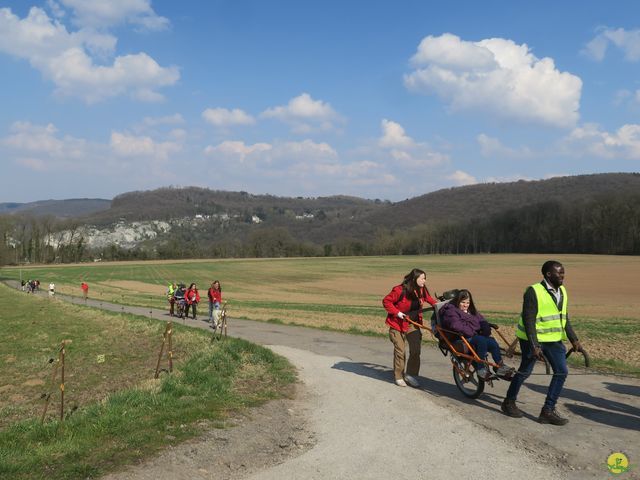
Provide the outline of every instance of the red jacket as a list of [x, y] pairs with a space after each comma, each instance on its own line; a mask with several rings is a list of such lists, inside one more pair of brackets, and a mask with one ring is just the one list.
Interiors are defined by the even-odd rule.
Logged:
[[[398, 312], [408, 313], [415, 309], [423, 308], [422, 304], [427, 303], [433, 306], [438, 302], [433, 298], [425, 287], [416, 292], [420, 300], [420, 306], [416, 305], [412, 306], [412, 302], [418, 302], [406, 294], [403, 295], [403, 285], [398, 285], [392, 288], [390, 293], [386, 295], [382, 301], [383, 306], [388, 313], [386, 320], [386, 324], [391, 328], [406, 333], [410, 328], [411, 324], [407, 321], [397, 317]], [[417, 323], [422, 324], [423, 320], [422, 312], [418, 311], [410, 315], [410, 318]]]
[[210, 303], [214, 303], [216, 302], [220, 303], [222, 302], [222, 298], [221, 291], [213, 289], [214, 288], [209, 288], [208, 291], [208, 295], [209, 301]]
[[197, 289], [188, 289], [185, 293], [185, 298], [186, 302], [190, 305], [194, 303], [199, 303], [200, 299], [199, 293]]

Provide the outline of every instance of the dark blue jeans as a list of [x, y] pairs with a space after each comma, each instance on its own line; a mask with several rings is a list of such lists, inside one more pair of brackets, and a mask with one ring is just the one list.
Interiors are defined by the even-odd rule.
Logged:
[[[539, 343], [545, 357], [551, 366], [553, 372], [553, 376], [548, 389], [547, 394], [543, 408], [553, 410], [559, 397], [566, 379], [568, 372], [566, 361], [566, 349], [562, 341], [557, 342]], [[531, 373], [536, 362], [536, 358], [532, 356], [532, 350], [530, 342], [519, 339], [522, 356], [521, 363], [507, 391], [506, 398], [515, 401], [522, 385]]]
[[[488, 352], [491, 352], [493, 360], [498, 364], [502, 362], [501, 353], [497, 341], [492, 337], [488, 337], [480, 335], [475, 335], [467, 340], [473, 347], [479, 357], [485, 360]], [[476, 367], [480, 367], [480, 365], [476, 365]]]

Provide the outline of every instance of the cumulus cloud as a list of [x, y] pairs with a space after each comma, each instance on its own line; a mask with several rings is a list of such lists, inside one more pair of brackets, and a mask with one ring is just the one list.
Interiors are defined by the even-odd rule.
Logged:
[[630, 30], [628, 31], [623, 28], [614, 29], [604, 28], [585, 46], [583, 53], [597, 61], [603, 61], [609, 46], [612, 45], [623, 51], [625, 59], [632, 62], [640, 61], [640, 29]]
[[50, 18], [44, 10], [33, 6], [25, 18], [21, 19], [15, 15], [7, 8], [0, 9], [0, 51], [26, 60], [56, 86], [56, 94], [61, 96], [78, 97], [91, 104], [112, 97], [127, 94], [140, 101], [155, 102], [162, 100], [162, 95], [155, 90], [159, 88], [174, 85], [180, 77], [177, 67], [162, 67], [155, 60], [145, 53], [130, 54], [115, 57], [110, 65], [96, 64], [92, 55], [98, 52], [102, 54], [112, 54], [117, 40], [111, 35], [88, 30], [69, 32], [63, 24]]
[[266, 110], [260, 115], [264, 118], [273, 118], [284, 122], [290, 125], [295, 133], [308, 133], [315, 130], [331, 130], [335, 128], [336, 122], [343, 122], [342, 118], [334, 110], [331, 105], [320, 100], [315, 100], [307, 93], [304, 93], [291, 99], [287, 105], [273, 107]]
[[399, 123], [385, 119], [383, 119], [381, 123], [383, 134], [379, 141], [379, 145], [384, 148], [411, 148], [415, 146], [415, 142], [408, 136], [407, 136], [403, 127]]
[[205, 154], [211, 159], [213, 175], [224, 178], [228, 185], [235, 185], [237, 181], [238, 188], [245, 189], [248, 182], [256, 185], [254, 191], [260, 191], [260, 184], [268, 178], [269, 192], [281, 195], [317, 194], [342, 193], [360, 188], [364, 191], [372, 187], [385, 188], [399, 184], [396, 176], [388, 171], [389, 167], [382, 162], [368, 159], [364, 160], [343, 159], [330, 144], [307, 139], [299, 142], [282, 142], [249, 144], [242, 141], [228, 141], [206, 147]]
[[117, 132], [112, 132], [110, 142], [110, 146], [113, 152], [122, 157], [147, 157], [164, 161], [169, 160], [171, 156], [180, 151], [182, 147], [179, 143], [173, 142], [158, 142], [147, 136], [138, 136]]
[[499, 117], [526, 122], [534, 122], [559, 127], [573, 127], [578, 120], [582, 82], [580, 78], [567, 72], [562, 72], [557, 69], [552, 58], [547, 57], [540, 59], [533, 55], [526, 44], [519, 45], [508, 39], [494, 38], [473, 42], [463, 40], [452, 34], [447, 33], [438, 37], [427, 36], [421, 42], [410, 64], [416, 69], [404, 77], [405, 86], [411, 91], [423, 94], [435, 94], [447, 102], [453, 111], [472, 109], [488, 112]]
[[227, 140], [215, 146], [208, 145], [204, 150], [204, 153], [209, 156], [216, 157], [220, 159], [229, 159], [236, 160], [242, 163], [249, 157], [253, 157], [259, 160], [266, 157], [260, 155], [271, 151], [274, 147], [270, 144], [266, 143], [257, 143], [250, 145], [245, 144], [243, 141], [233, 141]]
[[502, 144], [500, 140], [489, 136], [485, 134], [479, 134], [477, 137], [477, 141], [479, 145], [482, 156], [491, 158], [492, 157], [500, 157], [518, 159], [530, 158], [533, 156], [533, 152], [527, 147], [522, 147], [519, 149], [510, 148]]
[[590, 155], [606, 159], [612, 159], [621, 158], [631, 160], [640, 160], [640, 125], [636, 124], [627, 124], [622, 126], [615, 132], [611, 133], [603, 130], [596, 124], [586, 124], [575, 129], [566, 137], [561, 141], [561, 147], [567, 155]]
[[96, 146], [85, 140], [68, 135], [62, 135], [53, 124], [39, 125], [24, 121], [17, 121], [11, 127], [7, 137], [0, 139], [0, 146], [6, 149], [4, 156], [29, 169], [40, 171], [71, 170], [74, 166], [80, 169], [88, 165], [86, 158], [93, 158], [97, 150]]
[[255, 164], [282, 166], [303, 163], [312, 163], [318, 160], [338, 157], [337, 152], [328, 144], [323, 142], [319, 143], [308, 139], [300, 142], [279, 142], [274, 144], [264, 143], [257, 143], [249, 145], [242, 141], [225, 141], [215, 146], [207, 146], [204, 151], [206, 155], [222, 158], [233, 159], [243, 162], [250, 160]]
[[[151, 6], [151, 0], [58, 0], [61, 4], [72, 10], [74, 23], [79, 26], [99, 29], [111, 27], [126, 23], [132, 24], [146, 30], [162, 30], [168, 28], [169, 20], [156, 14]], [[51, 1], [50, 3], [55, 5], [52, 9], [60, 15], [60, 6]]]
[[398, 123], [384, 118], [381, 122], [382, 135], [378, 140], [378, 145], [393, 159], [394, 163], [405, 168], [415, 168], [430, 167], [447, 163], [450, 159], [447, 155], [432, 150], [428, 144], [416, 142], [406, 134], [404, 128]]
[[44, 126], [39, 125], [35, 125], [29, 122], [15, 122], [10, 129], [10, 135], [2, 140], [3, 145], [12, 149], [12, 150], [31, 155], [40, 153], [50, 157], [59, 158], [67, 157], [73, 159], [78, 159], [82, 157], [86, 151], [86, 141], [69, 136], [59, 137], [57, 128], [51, 123]]
[[457, 185], [460, 186], [466, 185], [470, 185], [478, 183], [477, 179], [473, 176], [461, 170], [457, 170], [451, 174], [446, 177]]
[[209, 108], [204, 110], [202, 114], [203, 119], [209, 123], [217, 127], [224, 127], [250, 125], [255, 124], [255, 119], [250, 115], [240, 109], [229, 110], [224, 108]]

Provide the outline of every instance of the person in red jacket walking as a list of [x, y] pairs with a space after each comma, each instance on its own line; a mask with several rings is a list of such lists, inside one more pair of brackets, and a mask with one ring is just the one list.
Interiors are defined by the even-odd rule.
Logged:
[[[416, 388], [420, 386], [418, 379], [420, 364], [420, 358], [422, 335], [421, 329], [408, 322], [407, 318], [419, 324], [423, 323], [422, 309], [428, 304], [432, 306], [438, 302], [431, 296], [426, 286], [426, 273], [422, 270], [414, 268], [403, 278], [403, 283], [394, 287], [384, 298], [382, 302], [387, 314], [386, 323], [389, 327], [389, 337], [394, 347], [394, 376], [396, 385], [403, 387], [409, 385]], [[407, 342], [409, 346], [409, 357], [405, 368], [405, 353]]]
[[[217, 312], [220, 308], [222, 301], [222, 294], [220, 282], [216, 280], [210, 285], [212, 286], [208, 289], [209, 311], [209, 321], [214, 329], [216, 328], [217, 320]], [[216, 313], [214, 319], [214, 312]]]
[[189, 308], [193, 309], [192, 310], [192, 319], [196, 320], [197, 316], [197, 304], [199, 303], [200, 299], [199, 293], [196, 284], [192, 283], [185, 293], [185, 303], [186, 301], [185, 310], [185, 318], [188, 318]]

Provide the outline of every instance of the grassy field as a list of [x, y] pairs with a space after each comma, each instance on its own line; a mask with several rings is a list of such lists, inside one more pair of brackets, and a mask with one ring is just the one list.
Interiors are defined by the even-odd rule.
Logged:
[[[293, 259], [234, 259], [199, 261], [90, 264], [51, 267], [3, 268], [0, 272], [3, 279], [38, 278], [44, 286], [54, 280], [59, 292], [80, 296], [80, 282], [87, 281], [90, 286], [89, 297], [112, 302], [146, 306], [156, 310], [166, 308], [164, 293], [169, 282], [196, 282], [204, 299], [201, 310], [206, 309], [206, 289], [213, 280], [220, 279], [231, 317], [294, 324], [372, 334], [383, 334], [385, 330], [381, 299], [413, 267], [422, 268], [428, 272], [427, 284], [431, 291], [439, 293], [452, 288], [469, 288], [480, 311], [490, 320], [501, 325], [508, 336], [512, 336], [513, 327], [519, 314], [524, 288], [541, 279], [540, 266], [549, 257], [540, 255], [461, 255], [457, 256], [315, 258]], [[640, 257], [576, 255], [556, 255], [555, 259], [564, 263], [567, 273], [565, 281], [570, 297], [570, 313], [574, 326], [598, 367], [627, 371], [640, 370], [640, 312], [635, 301], [637, 280], [640, 276]]]
[[[151, 454], [169, 443], [173, 444], [194, 436], [206, 428], [222, 425], [230, 413], [266, 400], [286, 395], [296, 376], [292, 366], [268, 350], [241, 340], [231, 339], [211, 344], [207, 332], [175, 324], [173, 334], [174, 370], [172, 374], [163, 373], [157, 381], [153, 378], [165, 323], [130, 315], [108, 313], [47, 298], [23, 294], [0, 284], [0, 308], [3, 312], [0, 322], [3, 332], [0, 343], [0, 479], [65, 479], [93, 477]], [[50, 364], [48, 359], [57, 358], [61, 341], [67, 341], [65, 363], [65, 421], [60, 423], [60, 368], [56, 380], [52, 379], [55, 362]], [[53, 393], [44, 425], [40, 421], [44, 402], [41, 395]], [[165, 356], [161, 366], [166, 368], [168, 364]]]

